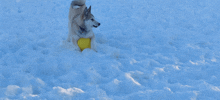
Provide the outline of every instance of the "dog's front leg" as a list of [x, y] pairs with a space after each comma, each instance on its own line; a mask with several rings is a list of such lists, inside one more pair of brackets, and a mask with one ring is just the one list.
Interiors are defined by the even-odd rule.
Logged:
[[71, 25], [72, 24], [68, 23], [68, 27], [69, 31], [68, 33], [67, 42], [70, 42], [71, 41], [72, 33], [71, 29]]
[[79, 37], [73, 37], [72, 39], [73, 45], [74, 43], [75, 48], [77, 51], [81, 51], [79, 47], [77, 41], [78, 43]]
[[68, 35], [67, 42], [70, 42], [71, 40], [71, 34], [69, 33]]
[[91, 49], [95, 51], [96, 52], [97, 52], [96, 47], [95, 37], [94, 35], [91, 39]]

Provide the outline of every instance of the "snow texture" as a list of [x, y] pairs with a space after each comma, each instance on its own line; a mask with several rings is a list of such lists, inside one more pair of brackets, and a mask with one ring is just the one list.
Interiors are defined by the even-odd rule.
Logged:
[[88, 49], [81, 52], [74, 50], [71, 43], [65, 42], [68, 34], [68, 12], [71, 0], [0, 0], [0, 100], [24, 99], [29, 100], [126, 100], [220, 100], [220, 17], [219, 0], [87, 0], [86, 5], [92, 7], [92, 12], [95, 17], [102, 25], [94, 30], [96, 38], [98, 52]]

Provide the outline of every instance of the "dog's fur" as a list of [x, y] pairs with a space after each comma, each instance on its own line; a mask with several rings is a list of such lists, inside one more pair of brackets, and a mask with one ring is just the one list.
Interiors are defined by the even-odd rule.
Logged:
[[73, 43], [76, 48], [76, 49], [80, 51], [80, 49], [77, 43], [80, 38], [90, 38], [91, 40], [91, 50], [92, 48], [95, 52], [96, 51], [95, 40], [95, 36], [92, 29], [93, 27], [97, 28], [101, 24], [95, 20], [93, 15], [91, 13], [91, 5], [88, 10], [85, 4], [86, 0], [73, 0], [69, 9], [69, 23], [68, 21], [69, 34], [67, 40], [69, 42], [70, 42], [72, 38], [72, 41]]

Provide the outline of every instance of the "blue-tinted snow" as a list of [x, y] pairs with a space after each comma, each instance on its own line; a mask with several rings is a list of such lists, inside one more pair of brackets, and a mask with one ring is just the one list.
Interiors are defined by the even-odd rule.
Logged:
[[92, 12], [98, 21], [101, 22], [101, 26], [94, 30], [96, 37], [98, 53], [88, 49], [81, 52], [75, 51], [72, 47], [72, 45], [65, 42], [68, 32], [68, 11], [71, 0], [0, 0], [0, 99], [4, 100], [13, 99], [25, 99], [29, 100], [48, 99], [57, 99], [98, 100], [194, 100], [220, 100], [220, 36], [220, 12], [219, 8], [220, 0], [127, 0], [87, 0], [87, 6], [92, 5]]

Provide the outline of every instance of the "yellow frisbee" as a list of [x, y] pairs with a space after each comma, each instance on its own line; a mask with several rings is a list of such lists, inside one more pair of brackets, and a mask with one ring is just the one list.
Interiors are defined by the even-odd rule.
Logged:
[[78, 41], [78, 45], [81, 50], [82, 51], [87, 48], [91, 48], [91, 39], [89, 38], [80, 38]]

